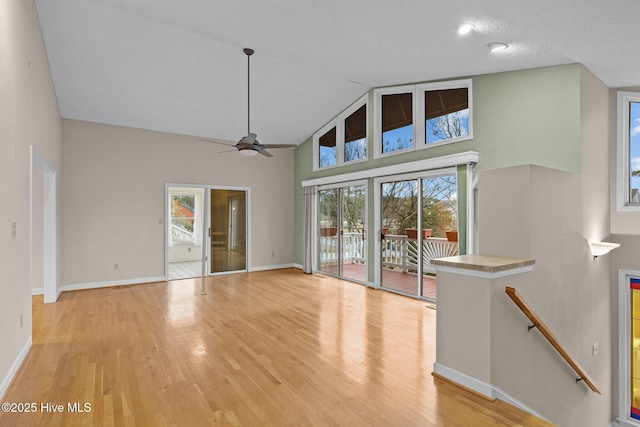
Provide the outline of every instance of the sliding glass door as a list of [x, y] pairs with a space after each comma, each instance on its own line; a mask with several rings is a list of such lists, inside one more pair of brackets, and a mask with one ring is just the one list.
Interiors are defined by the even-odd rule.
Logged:
[[355, 183], [351, 185], [319, 189], [319, 218], [318, 223], [320, 270], [329, 274], [365, 283], [367, 279], [366, 230], [366, 185], [362, 183]]
[[209, 230], [210, 242], [210, 255], [209, 270], [211, 274], [234, 271], [247, 270], [246, 253], [247, 223], [247, 202], [246, 191], [242, 190], [212, 189], [210, 193], [210, 226]]
[[431, 259], [452, 256], [458, 254], [457, 193], [456, 174], [454, 169], [450, 171], [431, 171], [379, 180], [380, 202], [380, 286], [385, 289], [430, 300], [436, 300], [436, 282], [435, 271], [431, 265]]

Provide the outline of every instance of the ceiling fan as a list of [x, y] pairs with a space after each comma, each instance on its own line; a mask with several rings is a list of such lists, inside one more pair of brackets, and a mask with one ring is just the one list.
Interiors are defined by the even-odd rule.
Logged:
[[233, 147], [243, 155], [249, 157], [259, 154], [269, 157], [274, 157], [271, 153], [266, 150], [266, 148], [287, 148], [298, 147], [294, 144], [261, 144], [257, 139], [257, 135], [250, 131], [250, 57], [254, 52], [254, 50], [249, 48], [244, 48], [243, 51], [247, 56], [247, 112], [247, 135], [243, 137], [236, 143], [229, 141], [217, 139], [198, 139], [202, 141], [211, 142]]

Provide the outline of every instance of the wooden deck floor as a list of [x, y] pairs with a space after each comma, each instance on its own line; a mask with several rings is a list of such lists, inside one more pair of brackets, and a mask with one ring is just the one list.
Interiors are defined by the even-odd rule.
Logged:
[[[389, 289], [402, 292], [413, 295], [417, 295], [418, 291], [417, 276], [415, 273], [404, 273], [398, 270], [384, 268], [382, 274], [382, 284], [383, 288]], [[343, 272], [342, 277], [361, 282], [367, 282], [367, 267], [365, 264], [353, 263], [345, 263], [343, 266]], [[423, 285], [422, 296], [435, 301], [437, 296], [437, 281], [435, 276], [423, 275]], [[338, 264], [326, 264], [321, 267], [323, 272], [338, 275]]]
[[[425, 306], [425, 302], [377, 290], [325, 276], [311, 276], [294, 269], [270, 271], [62, 293], [57, 303], [44, 305], [41, 296], [33, 296], [33, 345], [2, 401], [58, 404], [65, 406], [64, 412], [0, 413], [0, 426], [62, 426], [85, 425], [127, 426], [326, 426], [330, 425], [369, 426], [545, 426], [549, 424], [499, 401], [492, 402], [431, 376], [435, 353], [435, 311]], [[67, 411], [68, 403], [90, 404], [90, 410], [82, 413]], [[203, 279], [207, 294], [201, 294]]]

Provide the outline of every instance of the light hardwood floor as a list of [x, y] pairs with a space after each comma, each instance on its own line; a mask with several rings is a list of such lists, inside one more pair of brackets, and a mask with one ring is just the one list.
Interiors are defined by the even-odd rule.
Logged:
[[[435, 311], [420, 301], [328, 277], [306, 275], [292, 269], [62, 293], [58, 303], [43, 305], [42, 296], [33, 296], [33, 347], [2, 401], [64, 404], [66, 411], [23, 414], [0, 414], [0, 426], [28, 425], [203, 426], [307, 426], [546, 426], [550, 425], [500, 401], [491, 402], [430, 375], [435, 355]], [[91, 412], [71, 413], [66, 410], [68, 402], [90, 403]], [[202, 280], [206, 280], [206, 295], [201, 294]]]

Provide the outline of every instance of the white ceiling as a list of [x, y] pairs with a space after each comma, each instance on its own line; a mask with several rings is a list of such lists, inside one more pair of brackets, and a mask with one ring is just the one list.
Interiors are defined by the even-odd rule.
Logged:
[[[300, 143], [372, 87], [570, 63], [582, 63], [609, 87], [640, 85], [640, 44], [637, 33], [640, 22], [640, 0], [226, 0], [36, 0], [61, 113], [64, 118], [69, 118], [236, 141], [247, 133], [246, 57], [241, 49], [248, 46], [257, 52], [251, 57], [251, 130], [259, 135], [261, 143]], [[509, 50], [491, 55], [485, 45], [495, 40], [509, 44]], [[475, 32], [459, 37], [455, 27], [464, 22], [475, 23]]]

